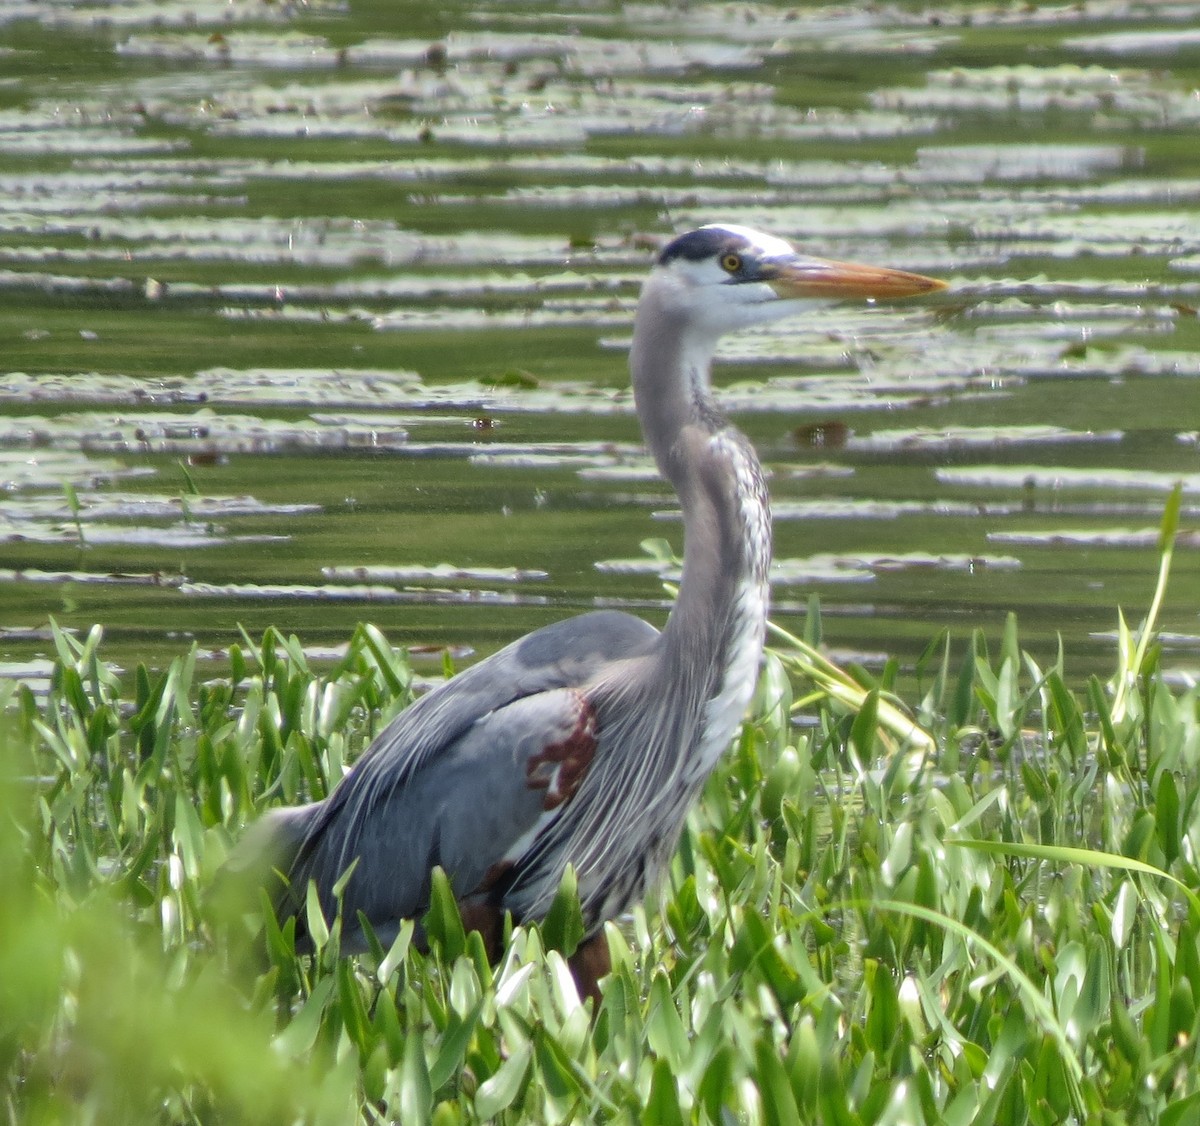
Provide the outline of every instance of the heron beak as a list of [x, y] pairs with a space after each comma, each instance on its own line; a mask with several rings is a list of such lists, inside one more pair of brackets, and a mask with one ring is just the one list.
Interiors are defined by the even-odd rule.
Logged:
[[875, 266], [796, 255], [762, 263], [760, 280], [768, 285], [782, 298], [831, 299], [894, 299], [935, 292], [948, 287], [943, 281], [914, 273]]

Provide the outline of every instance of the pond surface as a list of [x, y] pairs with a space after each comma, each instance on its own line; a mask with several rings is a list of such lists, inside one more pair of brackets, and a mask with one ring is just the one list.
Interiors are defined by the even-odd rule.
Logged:
[[662, 622], [669, 565], [639, 546], [650, 538], [681, 545], [673, 498], [642, 452], [624, 367], [634, 301], [656, 245], [673, 232], [717, 220], [759, 225], [815, 253], [918, 270], [953, 283], [942, 299], [893, 308], [840, 308], [726, 341], [717, 373], [723, 400], [770, 467], [776, 519], [775, 616], [793, 630], [816, 593], [835, 654], [912, 662], [942, 626], [961, 645], [977, 625], [998, 637], [1007, 610], [1018, 612], [1025, 646], [1047, 663], [1063, 638], [1071, 680], [1110, 669], [1117, 605], [1138, 622], [1154, 588], [1157, 524], [1171, 483], [1185, 480], [1184, 527], [1164, 620], [1168, 665], [1183, 678], [1199, 667], [1197, 520], [1200, 504], [1200, 3], [1087, 2], [1063, 5], [518, 4], [181, 2], [9, 3], [0, 9], [0, 670], [37, 673], [50, 619], [75, 629], [103, 622], [113, 660], [161, 664], [194, 640], [218, 664], [231, 641], [273, 624], [330, 653], [366, 618], [400, 644], [481, 653], [550, 620], [596, 605], [629, 607]]

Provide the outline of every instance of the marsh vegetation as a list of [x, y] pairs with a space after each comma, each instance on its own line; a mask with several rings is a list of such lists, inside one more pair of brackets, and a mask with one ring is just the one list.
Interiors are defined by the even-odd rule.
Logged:
[[929, 646], [911, 711], [889, 691], [889, 680], [831, 670], [799, 639], [769, 656], [752, 717], [695, 808], [660, 899], [605, 930], [615, 965], [597, 1009], [581, 1003], [566, 961], [582, 931], [569, 882], [542, 927], [515, 928], [499, 965], [490, 965], [478, 934], [464, 932], [449, 886], [437, 884], [421, 952], [408, 925], [388, 950], [340, 958], [341, 918], [325, 919], [312, 896], [306, 922], [318, 951], [297, 955], [294, 929], [213, 892], [242, 823], [264, 805], [324, 794], [382, 723], [411, 698], [411, 670], [375, 629], [363, 626], [333, 669], [315, 673], [298, 641], [273, 632], [233, 649], [229, 679], [200, 681], [194, 653], [122, 681], [104, 661], [98, 628], [83, 644], [60, 632], [48, 699], [8, 683], [2, 702], [5, 819], [0, 827], [0, 888], [8, 920], [0, 936], [0, 1057], [10, 1121], [629, 1122], [726, 1123], [1187, 1122], [1200, 1106], [1199, 733], [1195, 689], [1178, 694], [1164, 683], [1152, 635], [1125, 632], [1111, 680], [1074, 693], [1061, 663], [1043, 669], [1021, 648], [1015, 618], [995, 651], [977, 631], [964, 661], [952, 664], [942, 637]]

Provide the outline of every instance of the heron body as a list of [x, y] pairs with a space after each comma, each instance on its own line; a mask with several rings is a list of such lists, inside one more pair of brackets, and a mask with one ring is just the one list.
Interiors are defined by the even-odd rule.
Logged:
[[808, 258], [773, 236], [736, 226], [711, 226], [678, 237], [663, 250], [640, 295], [630, 359], [636, 406], [648, 448], [679, 496], [686, 536], [679, 596], [661, 632], [632, 615], [606, 611], [586, 614], [536, 630], [423, 696], [393, 721], [324, 802], [269, 813], [259, 843], [290, 885], [280, 898], [280, 911], [300, 913], [311, 880], [328, 915], [335, 910], [334, 884], [355, 864], [342, 892], [343, 949], [362, 942], [359, 912], [386, 943], [404, 919], [419, 919], [429, 907], [432, 870], [439, 865], [450, 878], [464, 916], [497, 956], [506, 911], [517, 923], [545, 916], [568, 864], [575, 870], [586, 936], [572, 964], [582, 992], [598, 997], [596, 980], [608, 967], [602, 925], [629, 908], [653, 886], [670, 860], [689, 808], [735, 733], [754, 690], [765, 634], [771, 542], [769, 501], [762, 471], [751, 444], [718, 412], [710, 393], [710, 363], [717, 341], [725, 332], [787, 316], [835, 299], [908, 296], [941, 288], [942, 283], [915, 274]]

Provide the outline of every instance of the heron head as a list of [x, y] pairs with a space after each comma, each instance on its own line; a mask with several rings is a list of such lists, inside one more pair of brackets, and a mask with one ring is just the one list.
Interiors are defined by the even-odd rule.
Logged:
[[735, 329], [772, 321], [835, 301], [891, 299], [929, 293], [945, 288], [944, 282], [917, 274], [880, 267], [822, 259], [802, 254], [783, 239], [738, 225], [713, 224], [677, 237], [662, 250], [648, 284], [655, 287], [662, 311], [684, 315], [695, 328], [718, 336]]

